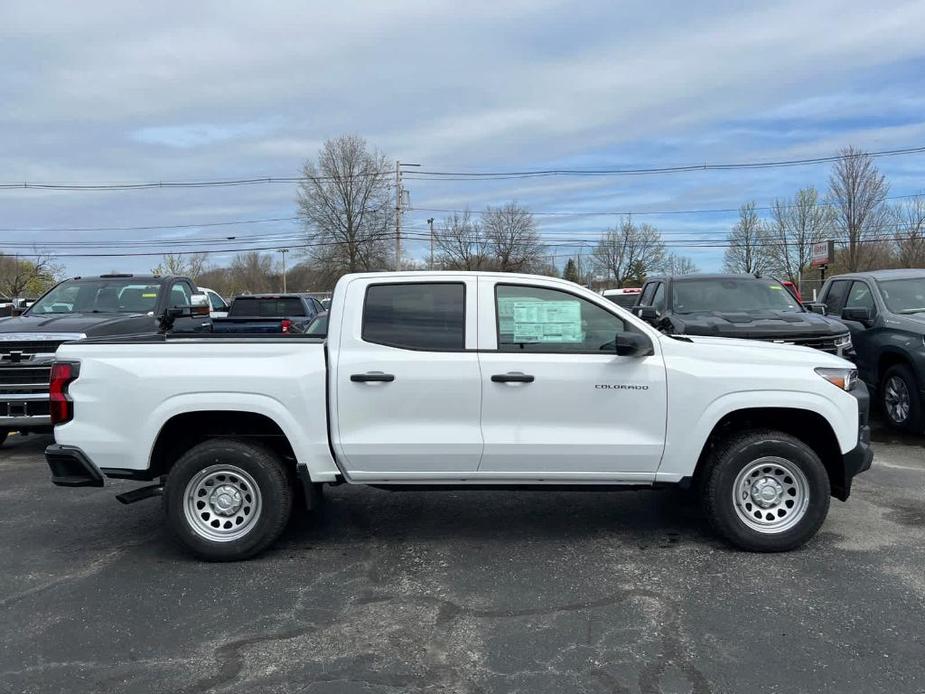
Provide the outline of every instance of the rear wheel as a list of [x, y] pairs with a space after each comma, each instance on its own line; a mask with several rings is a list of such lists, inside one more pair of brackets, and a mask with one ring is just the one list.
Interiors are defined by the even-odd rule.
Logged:
[[198, 557], [212, 561], [231, 561], [249, 558], [261, 552], [278, 538], [287, 523], [292, 507], [292, 491], [289, 478], [276, 455], [264, 447], [244, 441], [217, 439], [196, 445], [179, 459], [169, 473], [164, 494], [164, 505], [167, 521], [180, 543]]
[[718, 533], [737, 547], [750, 551], [765, 552], [785, 551], [799, 547], [815, 535], [827, 515], [830, 498], [830, 484], [826, 470], [813, 449], [791, 435], [776, 431], [767, 430], [747, 432], [731, 438], [718, 446], [704, 473], [703, 500], [709, 520]]
[[888, 369], [885, 373], [880, 388], [880, 401], [887, 423], [892, 427], [899, 430], [920, 432], [923, 428], [923, 417], [919, 386], [917, 380], [909, 367], [903, 364], [896, 364]]

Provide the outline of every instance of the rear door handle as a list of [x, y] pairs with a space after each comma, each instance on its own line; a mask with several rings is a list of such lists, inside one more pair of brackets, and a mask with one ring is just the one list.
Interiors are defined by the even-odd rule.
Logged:
[[524, 373], [511, 372], [511, 373], [491, 375], [491, 381], [498, 383], [532, 383], [535, 379], [534, 375], [522, 374]]
[[395, 376], [393, 374], [389, 374], [378, 372], [370, 372], [362, 374], [352, 374], [349, 379], [353, 382], [391, 382], [395, 380]]

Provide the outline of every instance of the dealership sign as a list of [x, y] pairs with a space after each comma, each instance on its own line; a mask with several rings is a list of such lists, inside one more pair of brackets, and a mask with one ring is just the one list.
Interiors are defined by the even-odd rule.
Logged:
[[824, 267], [834, 262], [834, 241], [829, 240], [812, 244], [811, 261], [812, 267]]

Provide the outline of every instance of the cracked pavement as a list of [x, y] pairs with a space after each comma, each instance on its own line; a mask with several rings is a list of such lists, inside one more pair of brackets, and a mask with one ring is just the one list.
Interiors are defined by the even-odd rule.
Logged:
[[711, 535], [696, 506], [677, 491], [606, 492], [389, 492], [346, 486], [328, 489], [321, 510], [295, 518], [277, 546], [253, 561], [225, 565], [198, 563], [177, 549], [165, 531], [157, 499], [123, 507], [112, 497], [135, 486], [121, 481], [103, 489], [62, 489], [51, 486], [41, 453], [50, 438], [12, 436], [0, 454], [0, 692], [292, 692], [317, 693], [482, 692], [671, 692], [919, 692], [925, 689], [925, 437], [903, 437], [877, 430], [874, 469], [856, 479], [853, 497], [845, 504], [836, 501], [819, 536], [802, 550], [774, 556], [735, 552]]

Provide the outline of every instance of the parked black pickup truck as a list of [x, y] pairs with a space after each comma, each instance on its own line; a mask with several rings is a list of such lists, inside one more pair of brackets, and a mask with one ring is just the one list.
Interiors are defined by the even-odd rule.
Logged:
[[897, 429], [921, 432], [925, 427], [925, 314], [925, 269], [901, 269], [839, 275], [827, 281], [820, 295], [820, 300], [831, 315], [837, 316], [850, 328], [860, 378], [866, 382], [880, 404], [888, 423]]
[[226, 318], [213, 318], [211, 331], [219, 333], [302, 333], [320, 312], [324, 311], [320, 302], [315, 298], [306, 294], [260, 294], [239, 296], [232, 301]]
[[[61, 282], [40, 298], [20, 316], [0, 319], [0, 445], [11, 431], [31, 431], [49, 429], [50, 423], [49, 376], [55, 351], [61, 343], [89, 337], [130, 335], [156, 332], [161, 315], [170, 308], [189, 308], [196, 287], [189, 278], [170, 276], [137, 276], [120, 274], [85, 278], [78, 277]], [[174, 331], [188, 332], [209, 330], [209, 321], [207, 317], [179, 317], [174, 322]]]
[[847, 327], [837, 320], [806, 310], [789, 290], [776, 280], [744, 274], [693, 274], [682, 276], [655, 277], [646, 281], [634, 312], [664, 332], [671, 334], [709, 336], [752, 339], [813, 347], [840, 356], [846, 354], [851, 346], [851, 337]]

